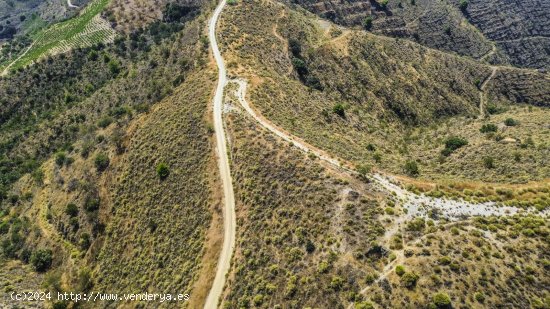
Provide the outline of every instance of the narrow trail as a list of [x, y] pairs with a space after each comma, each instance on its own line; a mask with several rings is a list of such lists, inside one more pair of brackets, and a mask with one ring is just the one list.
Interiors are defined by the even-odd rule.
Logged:
[[480, 93], [479, 91], [480, 97], [480, 102], [479, 107], [480, 115], [480, 119], [483, 119], [485, 116], [485, 88], [489, 81], [495, 76], [498, 69], [498, 67], [493, 66], [492, 69], [490, 76], [483, 81], [480, 87]]
[[9, 69], [23, 57], [28, 53], [28, 52], [34, 45], [38, 40], [39, 39], [35, 40], [34, 40], [25, 51], [14, 60], [7, 66], [5, 68], [1, 73], [0, 76], [6, 76], [9, 71]]
[[218, 5], [209, 23], [209, 30], [208, 34], [211, 47], [218, 69], [218, 82], [213, 103], [214, 125], [214, 129], [216, 137], [216, 148], [219, 170], [223, 188], [224, 196], [224, 237], [223, 244], [218, 261], [215, 277], [210, 291], [205, 302], [204, 308], [207, 309], [217, 308], [220, 299], [222, 295], [227, 273], [229, 272], [231, 259], [235, 245], [236, 224], [235, 207], [235, 200], [230, 169], [226, 139], [223, 123], [222, 113], [224, 88], [227, 83], [226, 68], [217, 43], [216, 34], [216, 28], [219, 17], [226, 3], [226, 0], [221, 0]]
[[72, 4], [71, 1], [72, 0], [67, 0], [67, 4], [69, 8], [78, 8], [78, 6]]

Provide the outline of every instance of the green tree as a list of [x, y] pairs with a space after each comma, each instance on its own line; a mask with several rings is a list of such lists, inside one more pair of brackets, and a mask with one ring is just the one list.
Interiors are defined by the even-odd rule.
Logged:
[[419, 277], [416, 273], [412, 272], [405, 272], [401, 277], [401, 282], [403, 286], [410, 289], [416, 286], [417, 280], [418, 282]]
[[363, 21], [363, 26], [365, 29], [366, 30], [370, 30], [372, 29], [373, 19], [371, 16], [366, 17]]
[[469, 3], [468, 0], [462, 0], [459, 2], [459, 6], [462, 11], [465, 11], [467, 8]]
[[441, 151], [442, 155], [447, 156], [448, 156], [453, 152], [458, 149], [468, 144], [468, 141], [465, 139], [457, 136], [453, 136], [448, 138], [445, 140], [445, 148]]
[[100, 154], [97, 154], [94, 161], [96, 169], [99, 171], [103, 171], [109, 166], [110, 162], [110, 161], [107, 155], [102, 153], [98, 153]]
[[494, 162], [494, 158], [489, 156], [488, 157], [484, 157], [483, 161], [486, 168], [491, 169], [495, 167]]
[[343, 118], [345, 118], [345, 108], [342, 104], [338, 103], [333, 108], [333, 112], [339, 116]]
[[495, 124], [483, 124], [481, 128], [480, 127], [480, 132], [483, 133], [496, 132], [498, 128], [497, 127]]
[[164, 163], [159, 163], [156, 168], [157, 175], [158, 175], [161, 180], [165, 179], [169, 176], [170, 170], [169, 172], [169, 167]]
[[65, 213], [71, 217], [74, 217], [78, 215], [79, 211], [78, 207], [77, 205], [73, 203], [70, 203], [66, 206]]
[[406, 162], [404, 166], [404, 172], [408, 175], [412, 177], [416, 177], [420, 174], [418, 164], [414, 161], [410, 160]]
[[39, 272], [43, 272], [47, 270], [51, 267], [53, 257], [52, 256], [53, 252], [49, 249], [40, 249], [36, 251], [31, 255], [30, 261], [34, 269]]

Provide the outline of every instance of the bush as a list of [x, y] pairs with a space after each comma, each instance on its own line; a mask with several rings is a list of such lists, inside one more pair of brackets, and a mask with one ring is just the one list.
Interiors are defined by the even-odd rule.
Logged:
[[415, 287], [419, 277], [416, 273], [412, 272], [405, 272], [401, 277], [401, 282], [403, 286], [410, 289], [411, 288]]
[[445, 142], [445, 148], [441, 151], [442, 155], [447, 156], [448, 156], [453, 152], [458, 149], [468, 144], [468, 141], [465, 139], [457, 136], [453, 136], [448, 138]]
[[373, 309], [375, 308], [372, 303], [365, 301], [364, 301], [356, 304], [354, 308], [357, 309]]
[[412, 177], [416, 177], [420, 174], [418, 166], [416, 162], [414, 161], [407, 161], [404, 166], [404, 172], [408, 175]]
[[397, 265], [395, 269], [396, 274], [399, 276], [403, 276], [405, 274], [405, 270], [404, 266], [400, 265]]
[[161, 180], [162, 180], [166, 179], [169, 175], [170, 172], [168, 166], [164, 163], [159, 163], [156, 168], [157, 175], [158, 175]]
[[496, 132], [498, 128], [496, 125], [492, 124], [485, 124], [480, 128], [480, 132], [483, 133]]
[[459, 4], [460, 9], [463, 11], [465, 11], [467, 9], [468, 5], [468, 0], [461, 0]]
[[519, 124], [515, 119], [511, 118], [507, 118], [506, 120], [505, 118], [504, 124], [507, 126], [515, 126]]
[[100, 208], [99, 207], [100, 202], [98, 198], [91, 197], [87, 197], [84, 204], [84, 209], [87, 211], [91, 212], [96, 210]]
[[336, 104], [333, 108], [333, 112], [339, 116], [343, 118], [345, 118], [345, 107], [341, 104]]
[[485, 167], [489, 169], [491, 169], [495, 167], [494, 164], [494, 159], [491, 157], [486, 157], [483, 159], [484, 165]]
[[301, 77], [302, 77], [308, 74], [308, 70], [306, 64], [302, 59], [295, 57], [293, 58], [292, 59], [292, 63], [295, 69]]
[[344, 279], [338, 276], [333, 276], [330, 285], [330, 287], [333, 289], [337, 291], [341, 289], [343, 287], [344, 283]]
[[474, 297], [478, 302], [483, 303], [485, 300], [485, 295], [481, 292], [476, 292], [474, 295]]
[[450, 298], [447, 293], [442, 292], [438, 292], [440, 293], [436, 293], [433, 297], [433, 302], [436, 306], [438, 308], [450, 308], [451, 302]]
[[112, 123], [112, 118], [108, 117], [103, 117], [98, 121], [97, 125], [102, 128], [106, 128], [108, 126]]
[[66, 206], [65, 213], [71, 217], [74, 217], [78, 215], [79, 210], [77, 205], [73, 203], [70, 203]]
[[361, 176], [365, 176], [366, 174], [370, 173], [372, 169], [371, 166], [361, 164], [361, 165], [358, 166], [356, 170]]
[[369, 16], [370, 17], [366, 17], [363, 21], [363, 26], [365, 29], [366, 30], [370, 30], [372, 28], [373, 18]]
[[109, 166], [110, 162], [110, 161], [107, 155], [102, 153], [98, 154], [97, 154], [94, 161], [96, 169], [99, 171], [103, 171], [104, 170]]
[[52, 251], [48, 249], [40, 249], [36, 251], [31, 255], [30, 261], [34, 269], [39, 272], [43, 272], [47, 270], [51, 267], [52, 261]]
[[425, 226], [425, 222], [423, 218], [415, 218], [415, 219], [411, 221], [407, 224], [406, 228], [408, 231], [419, 232], [424, 230]]
[[65, 152], [58, 152], [55, 157], [55, 161], [58, 166], [61, 166], [65, 164], [67, 160], [67, 156]]

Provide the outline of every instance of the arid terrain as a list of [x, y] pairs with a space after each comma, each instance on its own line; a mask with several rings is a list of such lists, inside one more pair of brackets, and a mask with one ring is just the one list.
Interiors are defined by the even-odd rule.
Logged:
[[[550, 308], [550, 73], [550, 1], [528, 0], [356, 0], [352, 1], [220, 0], [105, 0], [57, 2], [12, 0], [0, 5], [0, 308], [471, 308]], [[140, 299], [145, 295], [180, 295], [178, 300]], [[33, 292], [56, 296], [42, 299], [14, 298]], [[74, 293], [87, 301], [57, 298], [58, 293]]]

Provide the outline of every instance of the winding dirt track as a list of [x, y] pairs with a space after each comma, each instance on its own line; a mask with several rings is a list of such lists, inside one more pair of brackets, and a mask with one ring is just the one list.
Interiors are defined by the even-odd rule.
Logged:
[[226, 71], [223, 59], [219, 50], [216, 38], [216, 26], [220, 15], [226, 3], [226, 0], [221, 0], [218, 5], [209, 23], [209, 40], [218, 69], [218, 83], [213, 103], [214, 125], [217, 146], [216, 150], [218, 158], [218, 165], [224, 193], [224, 240], [222, 249], [220, 253], [215, 276], [211, 289], [205, 302], [204, 308], [207, 309], [217, 308], [219, 300], [222, 294], [226, 275], [230, 268], [230, 263], [235, 244], [236, 225], [235, 212], [235, 201], [230, 170], [226, 140], [222, 116], [223, 98], [224, 88], [227, 83]]

